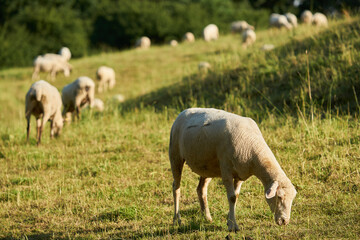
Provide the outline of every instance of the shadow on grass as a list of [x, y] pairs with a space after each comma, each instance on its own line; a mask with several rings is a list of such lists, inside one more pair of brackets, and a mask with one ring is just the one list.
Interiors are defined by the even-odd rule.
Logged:
[[[354, 22], [345, 23], [340, 26], [322, 31], [317, 35], [301, 41], [292, 39], [288, 44], [277, 48], [270, 52], [262, 53], [257, 51], [249, 52], [247, 61], [252, 64], [242, 65], [234, 69], [220, 71], [211, 71], [207, 75], [195, 74], [183, 78], [181, 82], [129, 100], [122, 104], [122, 110], [127, 111], [138, 108], [151, 107], [161, 111], [165, 108], [183, 109], [194, 106], [224, 108], [232, 111], [240, 108], [240, 112], [254, 114], [259, 116], [266, 114], [268, 110], [283, 113], [298, 114], [299, 105], [302, 109], [308, 108], [311, 103], [324, 112], [331, 110], [346, 114], [358, 114], [360, 110], [357, 100], [360, 100], [360, 60], [358, 54], [353, 54], [353, 58], [346, 56], [348, 50], [356, 50], [354, 46], [360, 46], [360, 42], [356, 36], [360, 34], [360, 20]], [[312, 99], [309, 98], [308, 70], [310, 74], [311, 90]], [[308, 58], [304, 51], [309, 52], [309, 64]]]

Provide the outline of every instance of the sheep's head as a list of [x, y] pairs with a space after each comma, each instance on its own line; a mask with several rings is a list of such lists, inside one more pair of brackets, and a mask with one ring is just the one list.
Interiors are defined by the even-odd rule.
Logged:
[[297, 193], [294, 187], [291, 183], [281, 185], [276, 181], [274, 181], [265, 194], [267, 202], [268, 203], [270, 207], [272, 212], [274, 213], [275, 221], [278, 225], [286, 225], [289, 223], [292, 203]]
[[64, 120], [61, 116], [59, 117], [55, 120], [54, 118], [54, 122], [52, 130], [55, 136], [56, 137], [60, 135], [64, 124]]

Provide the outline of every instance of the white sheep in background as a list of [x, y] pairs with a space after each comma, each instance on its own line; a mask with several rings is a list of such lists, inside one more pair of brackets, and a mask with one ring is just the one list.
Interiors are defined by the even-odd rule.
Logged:
[[272, 44], [264, 44], [261, 48], [261, 50], [266, 51], [270, 51], [274, 49], [276, 47]]
[[286, 17], [288, 22], [294, 27], [297, 27], [298, 23], [297, 22], [297, 18], [294, 14], [290, 13], [286, 13], [285, 16]]
[[150, 48], [151, 44], [151, 40], [148, 37], [144, 36], [140, 38], [136, 41], [136, 47], [138, 48], [145, 49]]
[[208, 42], [208, 41], [217, 40], [219, 37], [219, 31], [218, 27], [214, 24], [208, 24], [203, 30], [203, 36], [204, 40]]
[[98, 111], [103, 112], [104, 108], [104, 103], [101, 99], [97, 98], [95, 98], [93, 102], [93, 107], [92, 105], [93, 109], [94, 109]]
[[256, 34], [253, 29], [249, 29], [245, 30], [242, 34], [242, 36], [243, 46], [246, 47], [252, 44], [256, 41]]
[[124, 95], [120, 94], [117, 94], [113, 96], [112, 99], [114, 101], [118, 103], [121, 103], [125, 101], [125, 99]]
[[318, 26], [322, 26], [326, 27], [328, 26], [328, 22], [327, 17], [323, 14], [318, 12], [314, 14], [312, 18], [312, 24]]
[[174, 46], [173, 47], [178, 45], [178, 42], [175, 40], [171, 40], [169, 43], [170, 46]]
[[99, 67], [96, 73], [97, 80], [99, 81], [98, 92], [106, 91], [108, 88], [111, 89], [115, 86], [116, 82], [115, 76], [115, 72], [112, 68], [104, 66], [100, 66], [102, 67]]
[[71, 56], [71, 52], [70, 49], [66, 47], [62, 47], [59, 51], [59, 55], [60, 55], [67, 61], [69, 61], [70, 60], [72, 55]]
[[88, 104], [92, 107], [93, 105], [95, 89], [95, 85], [94, 81], [90, 78], [85, 76], [81, 76], [73, 82], [65, 86], [62, 91], [62, 101], [64, 106], [63, 113], [62, 113], [66, 121], [71, 121], [71, 115], [75, 112], [77, 119], [80, 119], [80, 110]]
[[183, 37], [183, 41], [186, 42], [195, 42], [195, 37], [193, 33], [189, 32], [187, 32]]
[[207, 73], [210, 68], [211, 70], [211, 66], [210, 63], [206, 62], [200, 62], [198, 65], [198, 69], [200, 73]]
[[25, 116], [27, 120], [27, 141], [29, 140], [30, 128], [30, 119], [31, 115], [34, 115], [36, 119], [37, 133], [37, 144], [39, 145], [41, 141], [41, 136], [45, 125], [47, 121], [50, 121], [50, 137], [57, 136], [59, 135], [63, 126], [63, 119], [61, 113], [62, 102], [60, 94], [58, 90], [53, 86], [44, 80], [40, 80], [32, 84], [26, 95], [25, 104]]
[[201, 209], [205, 214], [207, 220], [212, 221], [207, 201], [207, 187], [213, 177], [221, 177], [226, 189], [229, 204], [228, 227], [230, 231], [239, 230], [235, 217], [235, 207], [242, 182], [254, 175], [261, 180], [264, 187], [266, 200], [274, 214], [276, 224], [285, 225], [289, 223], [292, 202], [296, 194], [296, 190], [289, 179], [281, 168], [274, 155], [266, 143], [257, 125], [252, 119], [240, 116], [220, 110], [203, 108], [190, 108], [179, 114], [172, 126], [170, 136], [169, 155], [173, 177], [174, 214], [173, 223], [181, 223], [179, 208], [181, 174], [185, 161], [192, 171], [200, 175], [200, 179], [197, 191]]
[[64, 72], [65, 77], [71, 76], [70, 75], [70, 73], [72, 69], [72, 67], [68, 62], [64, 61], [60, 58], [56, 57], [55, 58], [40, 56], [38, 56], [34, 61], [33, 63], [34, 69], [32, 77], [33, 80], [38, 78], [39, 76], [39, 72], [48, 72], [50, 75], [51, 80], [55, 80], [56, 74], [59, 72]]
[[313, 14], [310, 12], [312, 11], [307, 10], [303, 11], [303, 12], [300, 17], [301, 21], [305, 24], [311, 24], [312, 22]]
[[232, 33], [241, 33], [246, 30], [248, 29], [255, 30], [253, 26], [248, 24], [246, 21], [236, 21], [231, 23], [230, 28]]
[[288, 21], [286, 17], [286, 16], [275, 13], [274, 13], [270, 15], [269, 23], [271, 27], [275, 27], [280, 28], [285, 27], [287, 29], [292, 29], [292, 26]]

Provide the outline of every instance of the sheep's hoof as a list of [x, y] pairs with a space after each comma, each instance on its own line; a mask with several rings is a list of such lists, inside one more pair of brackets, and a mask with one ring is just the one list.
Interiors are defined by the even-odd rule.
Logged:
[[228, 231], [231, 232], [236, 232], [240, 230], [237, 224], [234, 222], [230, 220], [229, 219], [227, 223], [228, 227]]
[[180, 227], [181, 224], [181, 221], [180, 216], [175, 216], [173, 219], [173, 225], [175, 226], [177, 223]]

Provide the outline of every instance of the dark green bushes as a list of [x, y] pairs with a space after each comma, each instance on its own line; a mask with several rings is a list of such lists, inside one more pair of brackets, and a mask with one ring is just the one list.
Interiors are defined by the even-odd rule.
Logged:
[[223, 34], [229, 31], [229, 23], [235, 20], [245, 19], [258, 28], [267, 26], [269, 12], [265, 10], [253, 10], [247, 0], [234, 2], [230, 0], [182, 0], [178, 1], [172, 0], [161, 1], [155, 0], [123, 0], [119, 1], [111, 0], [56, 0], [52, 1], [38, 0], [29, 1], [17, 0], [0, 0], [0, 68], [15, 66], [23, 66], [30, 65], [35, 56], [48, 52], [57, 52], [63, 45], [70, 48], [75, 58], [91, 53], [105, 50], [126, 48], [133, 46], [137, 38], [143, 35], [149, 36], [154, 44], [159, 44], [174, 39], [180, 40], [184, 33], [188, 31], [194, 32], [195, 36], [200, 37], [203, 27], [210, 23], [216, 23]]

